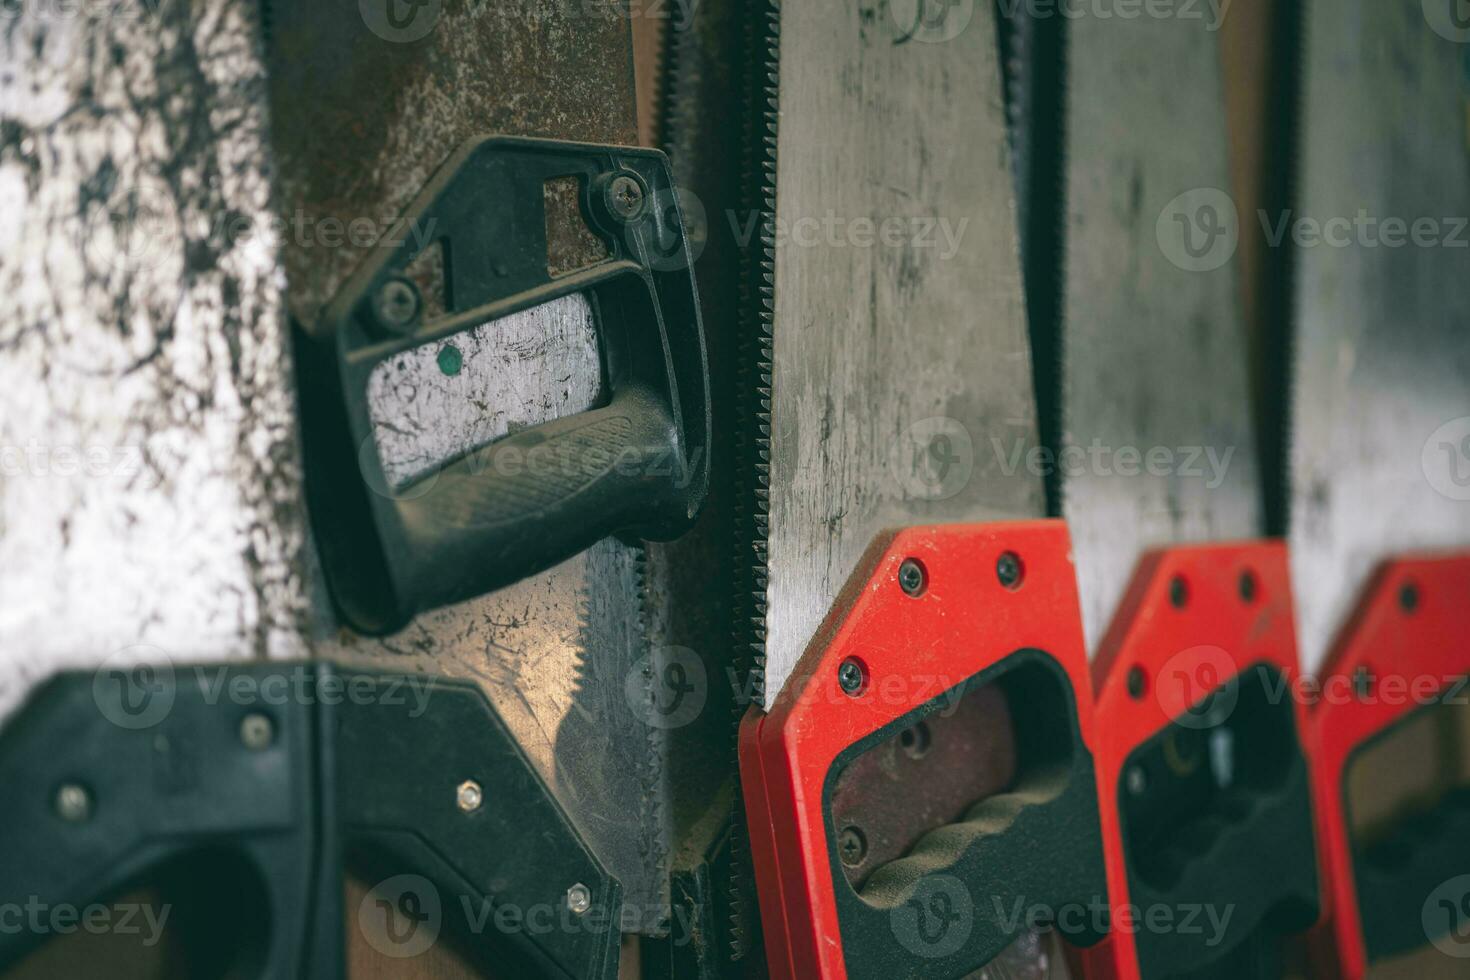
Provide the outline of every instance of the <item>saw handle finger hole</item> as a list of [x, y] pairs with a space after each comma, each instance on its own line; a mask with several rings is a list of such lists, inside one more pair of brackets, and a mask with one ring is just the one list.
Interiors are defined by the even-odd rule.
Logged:
[[1451, 695], [1440, 702], [1417, 709], [1366, 742], [1348, 759], [1342, 791], [1348, 822], [1348, 838], [1365, 945], [1371, 960], [1402, 955], [1421, 947], [1427, 934], [1432, 944], [1461, 955], [1470, 945], [1470, 893], [1456, 873], [1464, 868], [1470, 840], [1470, 768], [1465, 761], [1470, 744], [1470, 708]]

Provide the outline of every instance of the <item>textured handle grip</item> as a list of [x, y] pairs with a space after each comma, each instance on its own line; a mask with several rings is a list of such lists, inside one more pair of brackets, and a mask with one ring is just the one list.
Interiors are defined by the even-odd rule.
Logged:
[[[914, 976], [963, 976], [989, 964], [1033, 925], [1033, 918], [1050, 917], [1072, 945], [1087, 946], [1101, 940], [1107, 925], [1092, 911], [1105, 903], [1107, 891], [1095, 768], [1082, 737], [1070, 683], [1061, 665], [1041, 651], [1022, 651], [1002, 661], [994, 681], [1010, 706], [1019, 769], [1009, 790], [975, 801], [956, 821], [935, 827], [920, 837], [908, 853], [873, 870], [858, 892], [843, 877], [835, 834], [829, 842], [847, 975], [854, 980]], [[933, 701], [884, 729], [892, 734], [909, 728], [936, 705]], [[969, 698], [987, 679], [981, 674], [961, 696]], [[921, 808], [926, 801], [911, 793], [905, 804]]]
[[[433, 227], [443, 247], [442, 309], [431, 313], [411, 272], [425, 247], [415, 236], [384, 236], [323, 313], [334, 348], [324, 364], [301, 346], [308, 488], [326, 577], [341, 619], [360, 632], [381, 635], [403, 628], [416, 613], [476, 596], [546, 570], [611, 534], [666, 540], [691, 527], [708, 489], [712, 437], [708, 374], [699, 302], [672, 173], [663, 154], [647, 149], [492, 136], [473, 138], [453, 153], [403, 214], [408, 227]], [[598, 367], [609, 405], [522, 431], [455, 460], [403, 488], [384, 455], [370, 397], [379, 370], [430, 351], [429, 366], [461, 332], [484, 330], [504, 340], [497, 323], [576, 296], [583, 297], [597, 335]], [[553, 276], [548, 228], [567, 216], [548, 211], [547, 182], [569, 179], [580, 189], [576, 215], [607, 252], [601, 260]], [[448, 444], [467, 447], [483, 435], [464, 426], [466, 413], [484, 409], [483, 421], [497, 414], [460, 385], [451, 410], [422, 401], [417, 429], [433, 428]], [[615, 182], [645, 203], [629, 213], [618, 213], [607, 195]], [[560, 367], [548, 366], [546, 378], [517, 377], [553, 391], [565, 383]], [[457, 360], [438, 369], [457, 376]]]
[[1444, 883], [1470, 868], [1470, 788], [1460, 788], [1448, 794], [1435, 809], [1406, 817], [1389, 837], [1358, 855], [1355, 864], [1360, 915], [1366, 945], [1373, 959], [1395, 955], [1423, 946], [1429, 924], [1443, 929], [1443, 936], [1463, 923], [1463, 894], [1456, 889], [1445, 893]]
[[397, 501], [403, 530], [402, 561], [396, 565], [398, 593], [421, 608], [460, 601], [513, 582], [575, 554], [590, 541], [633, 525], [642, 537], [656, 538], [688, 517], [677, 493], [677, 427], [668, 408], [651, 394], [635, 389], [620, 392], [610, 406], [528, 429], [467, 456], [405, 489]]

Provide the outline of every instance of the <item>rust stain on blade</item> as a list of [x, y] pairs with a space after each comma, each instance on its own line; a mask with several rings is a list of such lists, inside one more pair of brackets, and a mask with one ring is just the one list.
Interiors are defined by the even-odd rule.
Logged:
[[325, 303], [453, 149], [472, 136], [490, 133], [628, 144], [638, 142], [629, 20], [611, 3], [557, 0], [521, 5], [475, 0], [428, 0], [393, 22], [380, 15], [378, 0], [314, 0], [310, 3], [277, 3], [272, 4], [269, 61], [274, 138], [278, 151], [280, 202], [286, 224], [284, 246], [292, 315], [310, 330]]

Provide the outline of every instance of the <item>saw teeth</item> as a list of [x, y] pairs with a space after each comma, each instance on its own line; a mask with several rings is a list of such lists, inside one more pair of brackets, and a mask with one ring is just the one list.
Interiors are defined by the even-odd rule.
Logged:
[[[1281, 324], [1280, 329], [1265, 331], [1266, 343], [1273, 346], [1260, 355], [1268, 367], [1269, 378], [1262, 388], [1279, 404], [1263, 404], [1263, 415], [1280, 420], [1275, 432], [1263, 425], [1259, 432], [1267, 536], [1286, 537], [1289, 525], [1292, 491], [1289, 447], [1295, 444], [1296, 411], [1289, 380], [1296, 376], [1297, 348], [1296, 284], [1297, 280], [1297, 250], [1285, 249], [1269, 264], [1262, 312], [1263, 322]], [[1274, 9], [1270, 58], [1280, 76], [1271, 80], [1272, 88], [1286, 90], [1268, 130], [1268, 143], [1280, 148], [1280, 165], [1268, 168], [1277, 183], [1266, 186], [1262, 206], [1277, 214], [1293, 213], [1299, 202], [1299, 181], [1302, 165], [1302, 124], [1306, 95], [1304, 75], [1310, 24], [1306, 4], [1284, 4]]]
[[[1067, 256], [1067, 171], [1066, 118], [1068, 95], [1067, 19], [1032, 16], [1020, 8], [1008, 14], [998, 9], [997, 28], [1011, 163], [1014, 178], [1018, 235], [1022, 264], [1040, 443], [1054, 452], [1061, 451], [1063, 371], [1062, 324]], [[1044, 479], [1048, 515], [1061, 517], [1063, 486], [1057, 469]]]
[[[780, 19], [780, 0], [755, 0], [746, 21], [744, 65], [752, 66], [744, 90], [745, 131], [741, 207], [745, 214], [757, 214], [759, 232], [742, 257], [740, 290], [736, 462], [737, 485], [736, 510], [734, 635], [732, 645], [739, 691], [750, 698], [736, 697], [732, 748], [738, 745], [738, 725], [749, 706], [763, 701], [764, 685], [770, 447], [774, 270]], [[732, 822], [729, 938], [732, 958], [739, 961], [752, 956], [759, 931], [746, 896], [753, 892], [753, 872], [747, 847], [743, 799], [737, 793]]]

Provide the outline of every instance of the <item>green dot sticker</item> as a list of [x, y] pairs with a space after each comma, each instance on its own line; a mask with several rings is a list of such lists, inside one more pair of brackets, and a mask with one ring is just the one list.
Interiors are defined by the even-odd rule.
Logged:
[[438, 354], [437, 363], [444, 375], [451, 376], [457, 375], [461, 371], [463, 364], [463, 356], [460, 350], [454, 344], [448, 344], [442, 348]]

